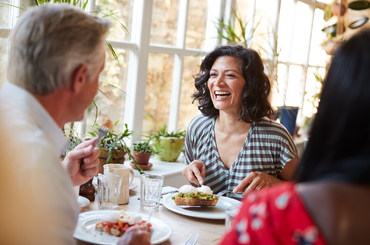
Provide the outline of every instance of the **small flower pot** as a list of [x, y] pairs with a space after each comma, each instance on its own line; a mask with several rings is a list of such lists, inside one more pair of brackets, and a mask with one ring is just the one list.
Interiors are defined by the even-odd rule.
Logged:
[[142, 165], [148, 165], [150, 157], [153, 154], [150, 152], [141, 152], [133, 151], [133, 155], [137, 163], [137, 164]]
[[[103, 166], [106, 164], [109, 154], [108, 155], [109, 151], [108, 149], [105, 149], [101, 156], [99, 158], [98, 173], [104, 174], [104, 170]], [[126, 150], [125, 152], [121, 152], [117, 151], [117, 158], [113, 152], [112, 153], [112, 163], [119, 163], [123, 164], [123, 163], [125, 159]]]
[[[172, 162], [176, 162], [183, 148], [184, 144], [184, 138], [168, 137], [159, 137], [159, 139], [155, 138], [154, 141], [155, 141], [153, 145], [155, 151], [160, 152], [157, 154], [155, 154], [156, 158], [162, 161]], [[159, 141], [159, 144], [156, 143]], [[159, 145], [159, 147], [155, 147], [158, 146]]]

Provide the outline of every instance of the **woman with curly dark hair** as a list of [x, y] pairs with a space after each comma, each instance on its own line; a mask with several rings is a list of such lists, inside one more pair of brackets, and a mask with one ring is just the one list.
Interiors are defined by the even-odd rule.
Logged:
[[298, 162], [298, 154], [297, 149], [290, 135], [282, 125], [269, 119], [274, 112], [269, 101], [271, 86], [270, 82], [264, 71], [262, 60], [256, 51], [239, 45], [219, 46], [206, 56], [202, 62], [199, 73], [195, 77], [195, 86], [197, 90], [193, 95], [194, 100], [200, 101], [198, 107], [202, 114], [194, 118], [188, 126], [185, 147], [185, 161], [188, 165], [183, 171], [183, 176], [192, 183], [208, 185], [216, 193], [226, 189], [234, 192], [226, 195], [240, 200], [250, 190], [260, 189], [285, 180], [290, 180]]

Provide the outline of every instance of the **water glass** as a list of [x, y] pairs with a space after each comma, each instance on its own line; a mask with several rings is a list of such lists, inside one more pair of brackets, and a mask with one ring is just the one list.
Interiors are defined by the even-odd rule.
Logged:
[[117, 210], [118, 206], [121, 189], [122, 178], [120, 176], [111, 174], [112, 175], [106, 175], [98, 174], [97, 181], [97, 194], [98, 204], [99, 210]]
[[230, 207], [232, 208], [227, 208], [225, 211], [225, 216], [226, 214], [225, 221], [225, 226], [226, 232], [232, 227], [232, 223], [234, 218], [238, 213], [239, 209], [236, 207]]
[[162, 189], [164, 178], [162, 175], [150, 174], [142, 174], [141, 177], [141, 195], [140, 202], [141, 208], [149, 212], [157, 211], [160, 203]]

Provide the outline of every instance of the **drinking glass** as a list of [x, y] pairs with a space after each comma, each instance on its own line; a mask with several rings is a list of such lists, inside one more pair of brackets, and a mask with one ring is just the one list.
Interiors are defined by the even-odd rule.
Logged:
[[106, 175], [98, 174], [97, 181], [97, 194], [98, 204], [99, 210], [116, 210], [118, 209], [118, 205], [121, 189], [122, 178], [120, 176], [111, 174], [110, 175]]
[[239, 209], [235, 207], [230, 207], [232, 208], [227, 208], [225, 211], [225, 216], [226, 214], [225, 221], [225, 226], [226, 232], [232, 227], [232, 223], [234, 218], [238, 213]]
[[159, 204], [160, 204], [162, 188], [163, 184], [164, 178], [162, 175], [150, 174], [142, 174], [141, 177], [141, 195], [140, 202], [141, 208], [145, 210], [145, 211], [152, 212], [158, 210]]

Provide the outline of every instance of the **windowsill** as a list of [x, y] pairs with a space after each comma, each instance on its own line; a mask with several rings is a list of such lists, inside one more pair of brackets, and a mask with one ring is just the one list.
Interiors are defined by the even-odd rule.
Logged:
[[[179, 188], [183, 185], [188, 184], [190, 183], [182, 176], [182, 172], [186, 165], [183, 160], [183, 155], [182, 152], [176, 162], [167, 162], [158, 160], [155, 156], [152, 156], [149, 160], [149, 162], [153, 164], [153, 167], [149, 170], [145, 170], [143, 171], [147, 174], [158, 174], [164, 176], [164, 185], [166, 186], [170, 186], [178, 188]], [[140, 177], [140, 175], [138, 171], [134, 169], [134, 176], [136, 177]], [[131, 166], [129, 164], [130, 160], [128, 160], [124, 162], [127, 166]]]

